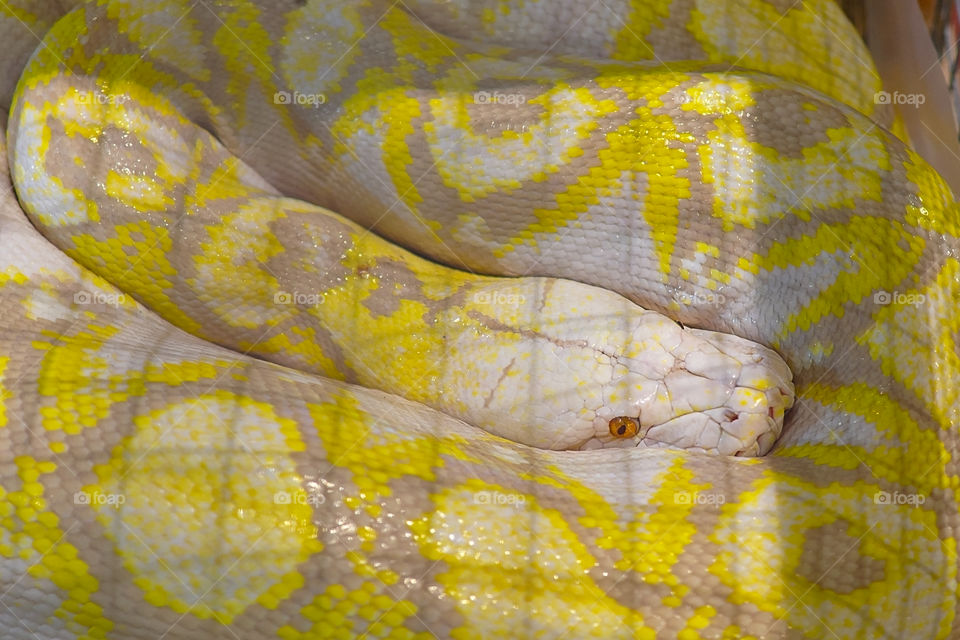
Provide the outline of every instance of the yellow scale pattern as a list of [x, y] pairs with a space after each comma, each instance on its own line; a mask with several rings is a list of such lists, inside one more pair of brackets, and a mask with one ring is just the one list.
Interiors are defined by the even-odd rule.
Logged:
[[[830, 68], [862, 65], [854, 51], [820, 51], [821, 30], [847, 30], [832, 2], [811, 0], [790, 11], [773, 1], [693, 2], [684, 28], [701, 47], [701, 60], [640, 68], [633, 63], [660, 57], [648, 43], [684, 2], [611, 2], [625, 19], [607, 37], [610, 63], [557, 56], [551, 76], [524, 79], [509, 46], [478, 47], [427, 28], [419, 16], [376, 2], [263, 4], [238, 0], [200, 9], [182, 1], [99, 0], [61, 17], [58, 3], [2, 7], [0, 30], [50, 29], [10, 100], [11, 175], [24, 209], [65, 254], [43, 244], [53, 268], [37, 269], [0, 233], [0, 320], [0, 436], [0, 583], [16, 600], [0, 618], [24, 638], [31, 625], [56, 638], [212, 637], [226, 626], [240, 639], [502, 637], [637, 638], [882, 637], [956, 637], [958, 440], [960, 210], [946, 185], [922, 159], [860, 114], [772, 77], [704, 69], [704, 62], [736, 63], [815, 87], [873, 117], [872, 86], [837, 85]], [[317, 377], [399, 386], [419, 401], [453, 394], [444, 384], [473, 371], [446, 372], [440, 329], [455, 324], [481, 338], [491, 323], [522, 324], [522, 313], [476, 302], [496, 280], [439, 267], [341, 219], [339, 236], [306, 222], [285, 238], [274, 229], [325, 214], [322, 207], [280, 196], [270, 164], [283, 165], [306, 183], [316, 165], [345, 181], [338, 158], [360, 159], [368, 140], [376, 141], [370, 177], [401, 208], [442, 246], [450, 219], [486, 233], [474, 251], [491, 265], [547, 250], [573, 229], [587, 229], [618, 197], [632, 200], [615, 221], [649, 229], [649, 278], [658, 294], [685, 283], [720, 293], [764, 283], [803, 283], [806, 297], [751, 316], [761, 337], [790, 356], [803, 404], [783, 446], [768, 460], [716, 460], [669, 451], [611, 451], [590, 459], [518, 446], [404, 400]], [[808, 124], [838, 118], [797, 154], [777, 149], [744, 123], [763, 97], [792, 90]], [[523, 126], [492, 135], [470, 101], [483, 82], [454, 70], [494, 68], [498, 54], [508, 61], [491, 79], [531, 94]], [[343, 273], [311, 307], [270, 304], [288, 273], [274, 266], [300, 248], [293, 272], [302, 273], [336, 239], [344, 249], [331, 263]], [[273, 100], [275, 91], [321, 92], [340, 109], [321, 126]], [[491, 38], [538, 6], [525, 0], [478, 2], [481, 31]], [[487, 201], [506, 195], [529, 204], [505, 236], [496, 232]], [[801, 41], [821, 65], [807, 70], [776, 49], [776, 38]], [[119, 131], [130, 159], [104, 158], [97, 149]], [[862, 368], [817, 373], [854, 349]], [[702, 234], [693, 232], [687, 204], [703, 195]], [[185, 257], [179, 225], [194, 224], [199, 237]], [[497, 333], [490, 345], [509, 348], [523, 337], [519, 331]], [[497, 291], [519, 297], [537, 288], [520, 280]], [[150, 312], [188, 333], [236, 348], [243, 356], [179, 333]], [[732, 238], [759, 230], [771, 237], [731, 248]], [[395, 265], [410, 282], [396, 284], [376, 274]], [[892, 302], [864, 311], [879, 289], [894, 294]], [[296, 365], [302, 373], [246, 357], [246, 352]], [[440, 198], [455, 204], [446, 220], [429, 207]], [[606, 273], [615, 289], [623, 272], [615, 255]], [[329, 78], [312, 73], [313, 55], [326, 62]], [[859, 324], [838, 338], [831, 331], [841, 320]], [[116, 162], [80, 187], [74, 172], [97, 172]], [[374, 41], [389, 49], [391, 60], [366, 49]], [[8, 195], [2, 205], [22, 221], [18, 204]], [[77, 291], [96, 292], [91, 307], [77, 301]], [[571, 318], [590, 301], [571, 300]], [[336, 33], [336, 54], [323, 34]]]

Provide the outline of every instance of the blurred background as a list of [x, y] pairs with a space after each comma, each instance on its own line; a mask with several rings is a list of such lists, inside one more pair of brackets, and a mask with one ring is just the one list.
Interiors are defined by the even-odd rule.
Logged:
[[[949, 92], [955, 132], [960, 130], [960, 74], [958, 74], [958, 63], [960, 56], [960, 0], [917, 0], [916, 12], [920, 15], [936, 54], [943, 80]], [[875, 55], [882, 43], [871, 42], [871, 34], [868, 26], [867, 11], [877, 11], [884, 12], [884, 3], [866, 0], [839, 0], [840, 5], [861, 34]]]

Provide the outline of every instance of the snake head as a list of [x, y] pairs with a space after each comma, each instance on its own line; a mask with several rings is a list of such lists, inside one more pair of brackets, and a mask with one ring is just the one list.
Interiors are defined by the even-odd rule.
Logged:
[[484, 299], [525, 301], [511, 307], [490, 305], [470, 311], [470, 317], [484, 328], [466, 341], [454, 341], [447, 352], [459, 373], [451, 378], [462, 389], [461, 416], [486, 430], [519, 442], [546, 449], [586, 449], [624, 447], [671, 447], [728, 455], [764, 455], [782, 431], [784, 415], [794, 402], [792, 375], [785, 362], [771, 349], [735, 336], [682, 327], [662, 314], [641, 308], [613, 292], [566, 280], [543, 280], [535, 286], [526, 281], [495, 284], [508, 289], [489, 292]]
[[794, 389], [789, 368], [775, 352], [751, 341], [715, 332], [677, 327], [679, 332], [668, 330], [670, 350], [666, 353], [675, 360], [667, 371], [665, 357], [662, 368], [651, 377], [644, 374], [642, 365], [614, 381], [594, 419], [595, 435], [580, 448], [641, 447], [671, 447], [726, 455], [757, 456], [768, 452], [782, 430], [785, 413], [794, 403]]

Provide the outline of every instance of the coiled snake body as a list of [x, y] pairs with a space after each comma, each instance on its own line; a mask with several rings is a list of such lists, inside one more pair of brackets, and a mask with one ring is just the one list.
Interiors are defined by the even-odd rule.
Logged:
[[[7, 638], [537, 638], [957, 637], [957, 584], [960, 230], [954, 197], [936, 172], [891, 133], [866, 52], [835, 6], [827, 2], [475, 2], [113, 2], [3, 4], [9, 168], [13, 186], [0, 207], [0, 619]], [[565, 278], [605, 288], [692, 326], [735, 334], [776, 349], [793, 371], [798, 399], [770, 456], [744, 459], [664, 449], [549, 451], [504, 440], [422, 405], [349, 383], [390, 380], [443, 403], [483, 356], [447, 360], [429, 349], [432, 322], [459, 322], [496, 352], [499, 335], [539, 338], [525, 323], [552, 314], [555, 294], [589, 327], [627, 313], [557, 291], [600, 291], [554, 280], [498, 280], [441, 270], [376, 238], [366, 227], [439, 262], [477, 273]], [[536, 358], [525, 381], [493, 380], [491, 397], [565, 378]], [[440, 318], [467, 293], [487, 311]], [[361, 226], [326, 217], [320, 206], [342, 213]]]

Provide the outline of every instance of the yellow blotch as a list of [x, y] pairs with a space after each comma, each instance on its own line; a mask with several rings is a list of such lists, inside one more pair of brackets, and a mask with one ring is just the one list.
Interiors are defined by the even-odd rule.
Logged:
[[459, 42], [424, 26], [420, 20], [409, 13], [398, 9], [393, 8], [384, 14], [379, 26], [392, 35], [395, 54], [398, 60], [401, 75], [409, 81], [416, 70], [423, 69], [429, 72], [439, 65], [448, 64], [457, 51], [462, 49]]
[[[284, 253], [284, 247], [271, 228], [273, 222], [284, 217], [282, 203], [273, 198], [253, 198], [231, 213], [223, 216], [217, 223], [205, 226], [209, 239], [201, 243], [202, 250], [192, 257], [197, 276], [186, 281], [209, 309], [213, 310], [221, 321], [230, 326], [252, 329], [275, 325], [294, 314], [297, 308], [278, 304], [275, 296], [284, 292], [281, 284], [265, 265], [273, 258]], [[241, 192], [233, 197], [245, 197]]]
[[[875, 476], [897, 483], [907, 484], [926, 494], [936, 488], [947, 488], [951, 485], [944, 468], [952, 458], [935, 430], [921, 428], [903, 406], [878, 389], [863, 383], [854, 383], [838, 386], [815, 383], [796, 390], [806, 401], [818, 403], [839, 413], [859, 416], [876, 428], [875, 446], [868, 449], [857, 446], [838, 447], [836, 443], [828, 443], [824, 446], [804, 445], [801, 452], [790, 446], [777, 454], [790, 456], [796, 454], [807, 458], [814, 457], [835, 466], [853, 469], [865, 463]], [[836, 455], [828, 449], [854, 449], [828, 459], [824, 457]]]
[[695, 244], [695, 249], [698, 254], [703, 254], [715, 258], [719, 257], [719, 246], [709, 244], [698, 240]]
[[[851, 256], [847, 269], [839, 269], [832, 281], [820, 283], [821, 291], [803, 309], [790, 315], [781, 326], [780, 335], [785, 336], [799, 329], [806, 331], [826, 315], [843, 316], [846, 308], [851, 304], [860, 304], [865, 297], [871, 298], [877, 290], [893, 291], [897, 285], [911, 274], [924, 249], [924, 239], [908, 232], [898, 221], [853, 215], [847, 222], [839, 224], [824, 223], [818, 226], [815, 233], [774, 243], [766, 256], [758, 261], [765, 269], [810, 266], [835, 253]], [[897, 260], [888, 259], [893, 252], [897, 255]]]
[[601, 533], [596, 542], [599, 548], [617, 550], [622, 554], [615, 566], [620, 571], [637, 573], [644, 582], [651, 584], [666, 584], [672, 587], [672, 596], [663, 603], [668, 606], [678, 606], [684, 593], [682, 580], [672, 572], [672, 567], [695, 533], [695, 527], [684, 520], [698, 502], [715, 499], [704, 494], [702, 498], [697, 497], [711, 488], [709, 484], [696, 482], [695, 474], [684, 468], [684, 460], [678, 456], [670, 461], [650, 484], [654, 488], [645, 503], [656, 506], [656, 510], [636, 509], [626, 515], [617, 512], [601, 495], [578, 480], [569, 477], [554, 466], [547, 467], [548, 474], [521, 474], [522, 478], [560, 489], [574, 497], [586, 515], [578, 519], [583, 527], [600, 529]]
[[767, 224], [776, 216], [782, 216], [789, 212], [803, 220], [809, 220], [811, 210], [834, 208], [853, 209], [858, 200], [882, 201], [882, 179], [878, 170], [888, 170], [891, 166], [881, 132], [870, 132], [866, 134], [850, 127], [828, 130], [829, 142], [821, 142], [803, 149], [803, 158], [784, 157], [775, 149], [750, 141], [739, 115], [723, 115], [715, 120], [716, 129], [708, 133], [709, 144], [702, 145], [699, 149], [703, 170], [703, 183], [715, 185], [714, 216], [722, 220], [724, 230], [731, 231], [740, 225], [753, 230], [758, 222]]
[[735, 76], [716, 76], [708, 75], [707, 79], [687, 89], [686, 93], [691, 99], [682, 105], [681, 109], [685, 111], [693, 111], [705, 115], [734, 115], [756, 104], [753, 94], [756, 90], [764, 88], [769, 85], [752, 80], [739, 79]]
[[758, 264], [758, 258], [757, 254], [752, 254], [749, 258], [745, 257], [739, 257], [737, 260], [737, 268], [748, 273], [755, 275], [759, 273], [760, 268]]
[[5, 355], [0, 358], [0, 428], [5, 427], [8, 420], [6, 410], [8, 402], [13, 396], [13, 392], [11, 388], [11, 381], [8, 379], [7, 368], [11, 359]]
[[220, 378], [223, 372], [236, 366], [236, 363], [228, 360], [206, 361], [191, 361], [187, 360], [180, 362], [164, 362], [159, 365], [150, 362], [144, 367], [143, 380], [149, 383], [161, 382], [173, 386], [177, 386], [187, 382], [196, 382], [202, 380], [214, 381]]
[[342, 115], [332, 123], [331, 132], [336, 140], [333, 147], [333, 153], [339, 156], [350, 154], [352, 149], [343, 141], [348, 141], [359, 132], [378, 137], [386, 125], [378, 126], [383, 120], [371, 124], [363, 116], [380, 105], [378, 96], [383, 92], [401, 92], [400, 79], [378, 67], [369, 67], [364, 70], [363, 75], [357, 82], [357, 91], [346, 97], [341, 107]]
[[[383, 163], [396, 191], [398, 199], [415, 213], [423, 199], [407, 169], [413, 162], [407, 139], [415, 133], [412, 123], [422, 116], [418, 99], [413, 94], [413, 76], [424, 68], [449, 61], [450, 51], [460, 47], [456, 42], [426, 29], [405, 12], [398, 10], [388, 10], [378, 25], [392, 35], [394, 48], [398, 58], [389, 72], [379, 67], [368, 68], [358, 83], [358, 93], [343, 103], [344, 115], [334, 123], [331, 131], [338, 140], [348, 140], [357, 130], [364, 129], [380, 136]], [[363, 122], [358, 116], [375, 108], [381, 115], [375, 126]], [[342, 143], [336, 143], [333, 152], [340, 154], [349, 152]], [[420, 220], [436, 231], [440, 224], [430, 220]]]
[[[19, 456], [14, 460], [21, 485], [20, 489], [0, 488], [0, 556], [28, 564], [27, 574], [35, 581], [52, 583], [55, 589], [34, 584], [60, 601], [55, 606], [48, 598], [38, 603], [32, 618], [45, 614], [49, 616], [51, 625], [73, 636], [94, 639], [105, 639], [113, 627], [113, 623], [104, 617], [102, 607], [93, 601], [100, 587], [77, 548], [65, 540], [66, 531], [60, 526], [60, 517], [48, 508], [45, 496], [46, 489], [40, 478], [55, 471], [57, 465], [48, 461], [39, 461], [29, 456]], [[24, 577], [22, 587], [31, 587], [31, 579]]]
[[[524, 124], [523, 131], [506, 130], [500, 135], [476, 133], [466, 106], [475, 100], [475, 95], [455, 91], [430, 101], [431, 119], [423, 126], [438, 172], [445, 185], [457, 191], [462, 202], [470, 202], [495, 192], [507, 192], [520, 188], [524, 180], [540, 181], [563, 170], [573, 158], [582, 155], [583, 151], [578, 145], [587, 139], [596, 127], [596, 119], [617, 110], [614, 101], [595, 99], [588, 89], [571, 87], [563, 83], [558, 83], [547, 91], [535, 97], [510, 94], [512, 98], [542, 108], [538, 119]], [[539, 232], [542, 220], [530, 228]]]
[[810, 357], [813, 362], [820, 362], [834, 353], [835, 347], [833, 342], [813, 341], [809, 343], [808, 352]]
[[221, 18], [211, 41], [221, 55], [219, 59], [226, 68], [226, 91], [232, 99], [223, 102], [231, 113], [234, 124], [238, 129], [252, 125], [247, 113], [247, 106], [253, 95], [260, 101], [272, 101], [276, 90], [274, 67], [270, 54], [274, 39], [264, 26], [260, 9], [255, 3], [246, 2], [231, 4], [231, 10], [220, 12]]
[[407, 170], [413, 163], [411, 152], [405, 140], [415, 132], [412, 123], [422, 115], [417, 99], [406, 95], [406, 89], [391, 90], [378, 98], [378, 105], [383, 116], [382, 120], [386, 125], [383, 135], [382, 151], [385, 167], [401, 200], [414, 212], [418, 210], [418, 204], [424, 200]]
[[198, 23], [190, 14], [191, 3], [181, 0], [121, 0], [107, 4], [107, 17], [118, 22], [118, 31], [139, 44], [143, 51], [148, 51], [150, 56], [186, 73], [194, 80], [204, 83], [210, 79], [211, 69], [205, 64], [204, 47], [205, 34], [198, 28]]
[[[275, 354], [283, 354], [287, 356], [296, 356], [302, 364], [298, 366], [304, 370], [334, 379], [344, 379], [345, 372], [341, 371], [333, 360], [326, 355], [320, 346], [314, 339], [315, 332], [312, 327], [303, 328], [294, 326], [284, 332], [254, 343], [242, 341], [237, 345], [241, 349], [256, 350], [258, 355]], [[299, 340], [293, 341], [290, 336], [296, 336]]]
[[696, 609], [694, 613], [687, 621], [687, 626], [678, 633], [677, 640], [698, 640], [702, 637], [699, 631], [709, 625], [711, 619], [717, 615], [716, 609], [709, 605], [704, 605]]
[[22, 285], [29, 281], [29, 276], [18, 270], [14, 267], [9, 267], [7, 272], [0, 272], [0, 287], [11, 282]]
[[429, 632], [414, 633], [404, 626], [407, 620], [416, 616], [418, 609], [416, 605], [408, 600], [394, 598], [378, 581], [363, 582], [357, 589], [348, 590], [338, 584], [330, 585], [309, 604], [300, 609], [300, 613], [309, 623], [309, 629], [302, 631], [292, 625], [285, 625], [277, 630], [277, 636], [282, 640], [312, 640], [316, 638], [353, 638], [365, 636], [395, 640], [431, 640], [435, 637]]
[[[68, 435], [78, 434], [84, 429], [96, 427], [99, 421], [108, 418], [113, 406], [132, 397], [143, 396], [149, 383], [161, 383], [172, 387], [201, 380], [215, 381], [232, 363], [226, 361], [146, 363], [142, 369], [130, 368], [113, 358], [105, 348], [111, 339], [120, 332], [114, 327], [90, 325], [86, 329], [70, 334], [45, 334], [49, 341], [35, 341], [32, 346], [42, 354], [37, 389], [39, 396], [51, 399], [38, 409], [43, 427], [49, 431], [60, 431]], [[63, 443], [53, 442], [50, 446], [57, 452], [65, 450]]]
[[[665, 583], [673, 587], [679, 587], [683, 582], [672, 573], [672, 568], [679, 556], [689, 544], [696, 531], [696, 527], [685, 519], [698, 503], [698, 496], [711, 488], [708, 484], [697, 483], [694, 473], [685, 468], [685, 459], [677, 457], [659, 477], [649, 504], [658, 506], [645, 517], [632, 519], [625, 528], [614, 530], [598, 540], [598, 547], [612, 549], [620, 549], [624, 557], [614, 565], [622, 571], [634, 571], [642, 575], [644, 581], [651, 584]], [[663, 531], [669, 531], [669, 535], [664, 535]]]
[[126, 175], [110, 170], [107, 175], [105, 186], [106, 193], [109, 197], [124, 201], [132, 206], [138, 211], [163, 211], [175, 205], [173, 199], [165, 194], [162, 186], [157, 181], [147, 177], [134, 175]]
[[450, 634], [458, 640], [497, 636], [512, 637], [517, 628], [524, 628], [533, 636], [567, 635], [578, 638], [607, 638], [626, 627], [636, 638], [653, 639], [656, 631], [644, 624], [642, 615], [624, 607], [601, 590], [588, 573], [597, 563], [559, 511], [541, 507], [533, 497], [476, 479], [470, 479], [459, 485], [433, 494], [434, 511], [408, 523], [423, 556], [444, 563], [445, 570], [436, 577], [465, 622]]
[[782, 12], [775, 4], [761, 0], [745, 0], [732, 11], [730, 3], [698, 0], [686, 26], [703, 48], [708, 61], [730, 63], [789, 79], [814, 88], [869, 115], [875, 111], [874, 93], [881, 89], [880, 78], [870, 62], [870, 54], [836, 4], [828, 0], [810, 0]]
[[[365, 28], [361, 13], [364, 6], [345, 3], [335, 5], [312, 3], [304, 4], [285, 13], [283, 35], [278, 47], [282, 54], [276, 66], [282, 71], [287, 89], [299, 88], [302, 93], [336, 94], [342, 91], [340, 81], [353, 64], [356, 57], [364, 53], [364, 47], [354, 45], [362, 38]], [[298, 136], [303, 134], [287, 106], [276, 110], [292, 133]], [[346, 46], [317, 46], [317, 42], [333, 43], [350, 43]]]
[[[917, 394], [943, 428], [955, 431], [960, 422], [960, 388], [955, 382], [960, 379], [960, 350], [955, 338], [960, 332], [960, 316], [957, 312], [957, 302], [960, 298], [960, 261], [954, 258], [944, 260], [935, 280], [927, 287], [901, 291], [888, 290], [891, 304], [880, 306], [874, 316], [875, 324], [856, 338], [857, 342], [868, 347], [872, 358], [879, 361], [885, 374], [892, 377]], [[907, 261], [899, 259], [894, 264], [900, 264]]]
[[444, 365], [443, 323], [425, 324], [424, 318], [430, 309], [424, 302], [410, 298], [397, 298], [396, 308], [391, 313], [382, 315], [371, 312], [363, 303], [383, 285], [371, 272], [379, 260], [398, 260], [408, 265], [413, 273], [424, 280], [443, 278], [444, 272], [420, 259], [413, 258], [382, 241], [369, 237], [362, 244], [359, 237], [352, 237], [352, 243], [341, 262], [350, 274], [340, 285], [324, 292], [323, 303], [310, 307], [309, 311], [340, 345], [350, 345], [345, 349], [362, 385], [401, 390], [404, 397], [422, 402], [434, 399], [440, 391], [440, 383]]
[[[221, 390], [167, 405], [134, 418], [135, 432], [112, 450], [109, 462], [93, 467], [99, 482], [83, 488], [88, 494], [121, 497], [92, 506], [146, 602], [200, 618], [216, 618], [226, 625], [256, 602], [270, 608], [304, 585], [297, 566], [322, 549], [314, 522], [314, 507], [309, 504], [292, 454], [305, 449], [296, 421], [280, 416], [273, 405]], [[112, 526], [118, 509], [122, 510], [124, 527]], [[153, 553], [144, 554], [144, 545]]]
[[144, 393], [142, 372], [120, 370], [109, 356], [100, 352], [104, 344], [120, 330], [115, 328], [92, 325], [88, 329], [71, 334], [48, 334], [49, 342], [37, 341], [32, 344], [42, 355], [38, 377], [38, 394], [52, 399], [52, 405], [40, 406], [41, 425], [48, 431], [62, 431], [69, 435], [80, 433], [83, 429], [95, 427], [98, 420], [106, 418], [113, 404]]
[[[599, 76], [596, 81], [600, 87], [624, 92], [628, 98], [637, 102], [636, 110], [637, 118], [605, 136], [606, 146], [597, 152], [601, 164], [592, 168], [556, 196], [556, 207], [536, 209], [533, 213], [538, 219], [496, 251], [496, 255], [501, 256], [524, 244], [535, 245], [538, 232], [552, 234], [604, 198], [621, 194], [624, 182], [632, 180], [635, 173], [645, 173], [647, 188], [643, 200], [637, 207], [652, 231], [660, 268], [665, 281], [671, 271], [670, 262], [677, 234], [680, 200], [689, 197], [689, 180], [678, 175], [678, 171], [688, 166], [685, 153], [677, 143], [687, 141], [686, 134], [678, 131], [675, 122], [669, 116], [653, 114], [652, 109], [661, 105], [660, 96], [688, 76], [681, 73], [639, 74], [611, 68]], [[598, 115], [607, 113], [605, 105]], [[592, 127], [586, 127], [585, 134], [592, 131]]]
[[[66, 188], [61, 178], [41, 170], [41, 166], [30, 166], [23, 163], [15, 163], [11, 168], [12, 177], [18, 186], [18, 194], [25, 210], [42, 227], [63, 226], [99, 220], [99, 212], [95, 199], [90, 198], [79, 188]], [[47, 124], [48, 114], [24, 101], [16, 122], [21, 139], [17, 146], [22, 147], [28, 156], [34, 158], [46, 158], [51, 151], [51, 131]]]
[[434, 470], [445, 466], [444, 455], [466, 460], [468, 459], [462, 450], [463, 438], [453, 435], [442, 438], [412, 435], [404, 436], [398, 431], [370, 430], [376, 419], [365, 412], [350, 393], [342, 390], [335, 395], [332, 402], [308, 405], [314, 425], [327, 453], [327, 459], [337, 466], [350, 469], [358, 493], [344, 500], [354, 510], [365, 504], [368, 511], [374, 508], [380, 497], [392, 495], [389, 481], [406, 476], [413, 476], [432, 483], [436, 479]]
[[195, 144], [191, 152], [190, 171], [184, 181], [188, 183], [192, 183], [196, 186], [183, 196], [184, 209], [188, 215], [194, 215], [215, 204], [219, 201], [243, 201], [267, 195], [271, 196], [255, 185], [261, 180], [240, 160], [232, 156], [225, 158], [219, 153], [221, 149], [218, 142], [201, 136]]
[[912, 150], [907, 148], [908, 159], [903, 162], [908, 180], [916, 186], [916, 192], [911, 197], [906, 209], [906, 223], [938, 233], [950, 235], [955, 238], [960, 236], [960, 205], [956, 201], [949, 187], [940, 175]]
[[730, 113], [714, 120], [716, 128], [707, 134], [709, 144], [702, 145], [699, 150], [703, 171], [703, 182], [714, 186], [713, 215], [723, 221], [724, 231], [732, 231], [739, 225], [753, 230], [758, 223], [767, 224], [776, 216], [782, 216], [789, 212], [804, 220], [810, 219], [809, 209], [830, 206], [845, 206], [852, 202], [853, 189], [836, 176], [838, 160], [833, 149], [824, 143], [804, 149], [802, 159], [784, 158], [776, 150], [749, 140], [739, 116]]
[[[168, 209], [174, 204], [174, 191], [182, 186], [185, 175], [181, 158], [186, 157], [188, 146], [177, 127], [157, 126], [157, 116], [171, 118], [185, 126], [189, 123], [169, 99], [156, 93], [124, 74], [117, 80], [105, 71], [95, 89], [89, 90], [73, 87], [65, 91], [57, 102], [49, 107], [52, 116], [62, 123], [67, 134], [73, 137], [85, 138], [93, 143], [99, 143], [104, 130], [110, 127], [127, 135], [131, 143], [147, 150], [156, 162], [147, 175], [137, 174], [129, 165], [108, 170], [104, 186], [106, 195], [126, 205], [135, 211]], [[172, 79], [162, 74], [154, 82]], [[83, 158], [75, 158], [82, 166]]]
[[[145, 220], [114, 226], [114, 236], [102, 239], [86, 233], [73, 236], [74, 247], [65, 252], [86, 267], [98, 273], [120, 289], [138, 298], [166, 319], [182, 329], [195, 334], [201, 332], [201, 327], [180, 309], [178, 305], [168, 297], [166, 291], [174, 286], [170, 278], [177, 276], [177, 271], [170, 263], [167, 256], [172, 249], [173, 243], [165, 227], [155, 227]], [[133, 250], [128, 255], [127, 249]]]
[[906, 124], [901, 115], [900, 112], [895, 110], [893, 120], [889, 127], [890, 132], [897, 138], [902, 141], [903, 141], [909, 153], [912, 144], [908, 132], [906, 128]]
[[[951, 592], [957, 576], [955, 541], [938, 539], [938, 519], [935, 510], [906, 504], [893, 504], [877, 499], [878, 487], [858, 481], [846, 486], [837, 483], [821, 486], [791, 476], [768, 471], [734, 502], [723, 505], [718, 524], [708, 539], [720, 549], [708, 569], [732, 590], [730, 602], [752, 605], [787, 623], [800, 632], [813, 637], [827, 627], [839, 638], [862, 638], [862, 620], [872, 620], [879, 628], [898, 628], [905, 637], [930, 637], [931, 628], [939, 622], [941, 637], [946, 637], [952, 619], [953, 599], [944, 595]], [[861, 556], [882, 565], [873, 582], [847, 592], [832, 591], [822, 584], [826, 575], [821, 571], [813, 577], [798, 575], [811, 530], [836, 523], [846, 529], [846, 538], [829, 549], [817, 549], [813, 553]], [[932, 615], [911, 618], [903, 628], [901, 612], [889, 606], [890, 595], [906, 589], [916, 596], [913, 606]], [[826, 470], [830, 468], [816, 453], [811, 457]], [[800, 593], [806, 606], [795, 606]]]
[[[87, 36], [87, 7], [77, 5], [76, 9], [58, 18], [49, 31], [43, 36], [44, 46], [39, 46], [21, 76], [21, 81], [10, 109], [11, 115], [17, 107], [24, 91], [34, 88], [49, 81], [52, 76], [61, 71], [63, 52], [82, 48], [76, 46], [79, 39]], [[4, 10], [10, 4], [4, 1]]]
[[651, 2], [629, 2], [630, 12], [624, 21], [621, 29], [616, 33], [614, 41], [614, 49], [611, 53], [610, 57], [616, 60], [631, 61], [652, 59], [655, 55], [653, 48], [649, 45], [645, 39], [653, 28], [662, 26], [663, 20], [669, 17], [671, 8], [674, 3], [670, 0], [655, 0]]

